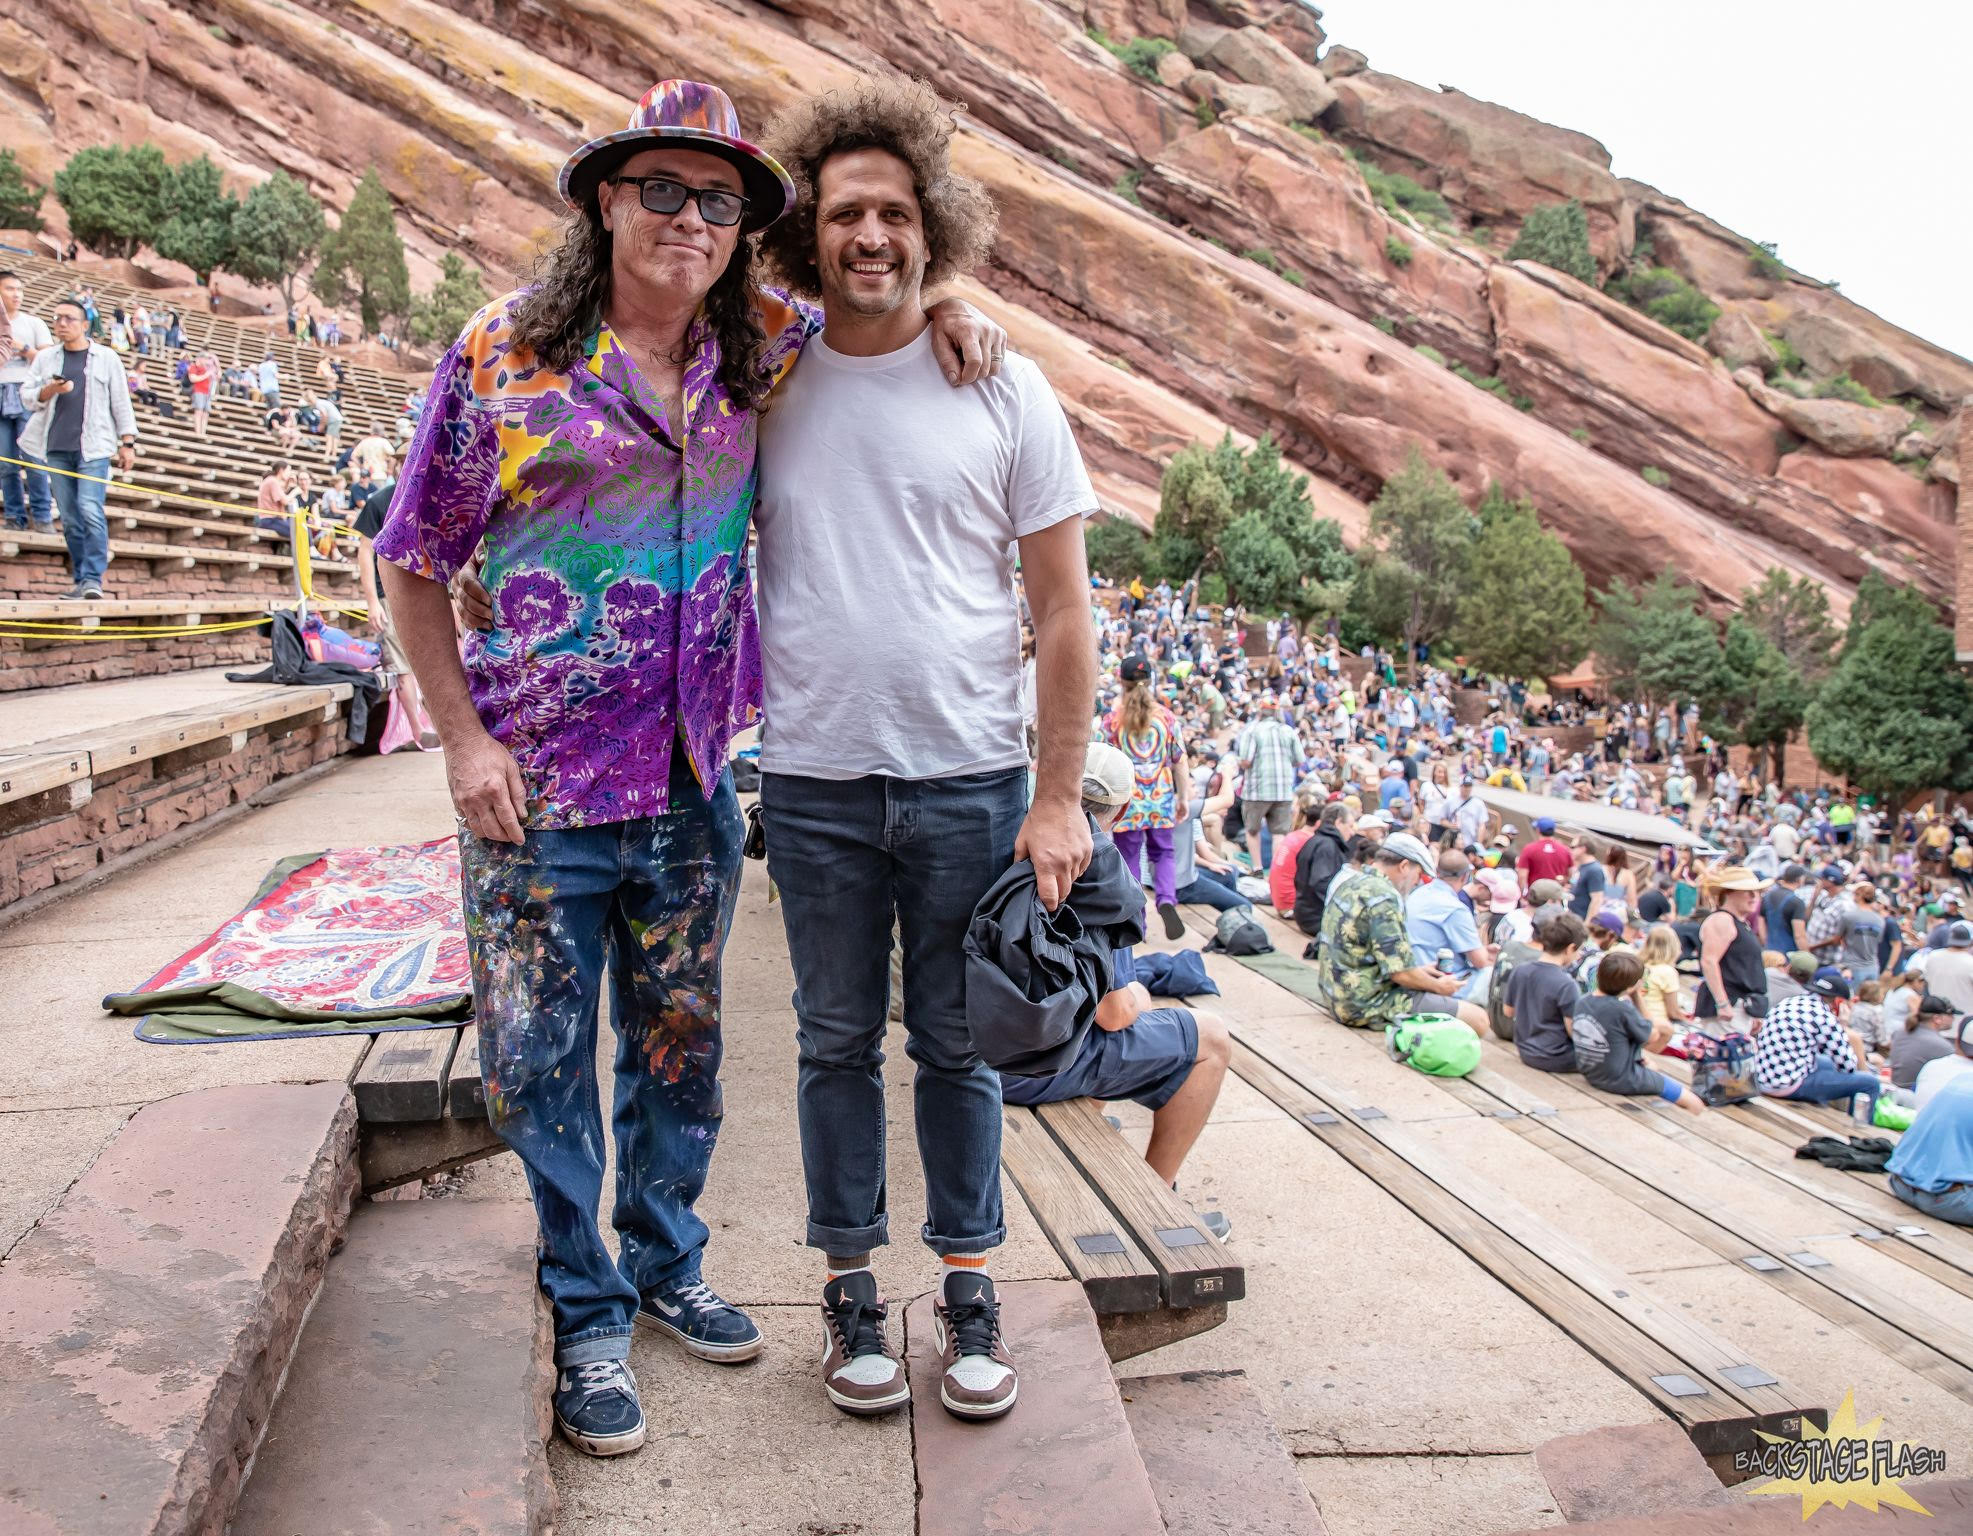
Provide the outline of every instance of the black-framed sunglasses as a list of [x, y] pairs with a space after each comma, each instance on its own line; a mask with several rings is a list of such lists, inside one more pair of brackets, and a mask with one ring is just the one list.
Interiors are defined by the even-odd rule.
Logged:
[[619, 176], [610, 178], [614, 183], [634, 185], [638, 188], [641, 205], [647, 210], [660, 215], [669, 215], [680, 212], [688, 198], [696, 200], [702, 218], [710, 225], [729, 226], [739, 223], [744, 216], [749, 200], [744, 196], [724, 189], [692, 187], [666, 176]]

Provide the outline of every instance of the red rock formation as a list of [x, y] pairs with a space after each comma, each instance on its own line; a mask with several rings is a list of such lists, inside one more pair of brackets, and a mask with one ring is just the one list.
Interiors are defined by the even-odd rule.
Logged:
[[[629, 100], [659, 75], [692, 74], [726, 84], [753, 125], [800, 91], [828, 88], [881, 63], [923, 74], [972, 110], [958, 158], [1002, 203], [1002, 232], [982, 298], [1057, 383], [1109, 504], [1148, 517], [1160, 464], [1177, 445], [1222, 431], [1271, 432], [1317, 476], [1318, 508], [1359, 529], [1363, 503], [1415, 445], [1475, 499], [1492, 480], [1533, 498], [1597, 581], [1672, 564], [1725, 601], [1772, 562], [1846, 585], [1874, 564], [1946, 597], [1951, 541], [1936, 494], [1879, 458], [1838, 462], [1777, 437], [1781, 423], [1701, 349], [1598, 293], [1543, 269], [1501, 265], [1486, 242], [1387, 215], [1341, 150], [1274, 122], [1242, 118], [1199, 130], [1188, 94], [1135, 76], [1083, 29], [1185, 40], [1215, 76], [1192, 94], [1271, 92], [1379, 162], [1441, 190], [1462, 228], [1480, 220], [1503, 234], [1539, 203], [1580, 198], [1604, 269], [1624, 260], [1641, 210], [1658, 252], [1728, 308], [1737, 361], [1760, 362], [1765, 330], [1786, 336], [1819, 373], [1844, 370], [1882, 395], [1907, 392], [1941, 411], [1973, 389], [1973, 367], [1805, 281], [1760, 278], [1741, 239], [1653, 190], [1614, 179], [1601, 145], [1460, 93], [1409, 86], [1335, 49], [1311, 75], [1322, 34], [1305, 5], [1258, 0], [1093, 0], [1069, 11], [1045, 0], [33, 0], [0, 0], [0, 126], [43, 174], [77, 144], [155, 138], [175, 158], [206, 151], [242, 180], [285, 167], [337, 206], [373, 163], [397, 200], [421, 284], [443, 251], [459, 248], [507, 281], [553, 227], [552, 172], [572, 143], [621, 121]], [[1417, 342], [1530, 399], [1524, 414], [1413, 350]], [[1208, 235], [1236, 252], [1265, 249], [1306, 282], [1303, 289], [1211, 246]], [[1105, 190], [1130, 175], [1146, 212]], [[1958, 473], [1955, 446], [1944, 446], [1930, 473]], [[1669, 492], [1642, 481], [1647, 464], [1671, 476]]]

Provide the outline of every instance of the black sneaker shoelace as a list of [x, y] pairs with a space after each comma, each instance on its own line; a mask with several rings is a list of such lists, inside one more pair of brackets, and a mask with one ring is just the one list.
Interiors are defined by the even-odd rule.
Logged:
[[885, 1352], [885, 1326], [888, 1310], [887, 1303], [846, 1299], [827, 1309], [827, 1314], [847, 1357], [851, 1359]]
[[955, 1342], [957, 1355], [992, 1355], [1000, 1335], [998, 1302], [973, 1300], [950, 1305], [946, 1310], [946, 1324], [949, 1335]]

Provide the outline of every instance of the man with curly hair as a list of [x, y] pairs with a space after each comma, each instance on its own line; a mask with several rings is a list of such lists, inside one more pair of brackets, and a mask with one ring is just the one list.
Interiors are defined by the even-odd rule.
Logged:
[[[720, 961], [737, 902], [743, 828], [726, 759], [731, 735], [752, 720], [759, 696], [759, 650], [744, 544], [756, 489], [756, 411], [821, 319], [755, 287], [744, 237], [780, 218], [795, 193], [780, 165], [744, 139], [727, 95], [695, 81], [656, 84], [622, 129], [578, 148], [560, 173], [569, 222], [532, 284], [483, 308], [440, 363], [376, 544], [397, 629], [445, 748], [449, 786], [459, 817], [464, 904], [489, 1119], [525, 1164], [540, 1226], [539, 1274], [556, 1319], [556, 1422], [574, 1446], [596, 1456], [636, 1450], [646, 1427], [628, 1357], [633, 1321], [660, 1331], [700, 1358], [730, 1364], [760, 1352], [761, 1330], [701, 1278], [707, 1227], [695, 1212], [721, 1120]], [[615, 1257], [597, 1223], [606, 1152], [595, 1062], [597, 1019], [607, 969], [614, 1027]], [[485, 613], [459, 653], [445, 584], [483, 559]], [[999, 332], [965, 310], [951, 325], [977, 369]]]
[[[1079, 800], [1096, 674], [1082, 523], [1098, 506], [1062, 409], [1037, 367], [1019, 356], [969, 390], [947, 388], [927, 335], [922, 292], [980, 261], [991, 242], [995, 214], [983, 188], [951, 170], [952, 112], [925, 86], [875, 77], [789, 110], [768, 131], [797, 188], [794, 211], [763, 238], [763, 251], [797, 292], [821, 295], [826, 324], [762, 421], [758, 552], [764, 685], [761, 794], [770, 871], [779, 889], [797, 987], [799, 1119], [809, 1206], [806, 1241], [824, 1253], [825, 1393], [844, 1412], [875, 1415], [907, 1402], [910, 1392], [889, 1341], [870, 1254], [888, 1239], [882, 1065], [893, 923], [901, 933], [906, 1051], [915, 1064], [915, 1119], [928, 1205], [922, 1240], [944, 1260], [934, 1328], [944, 1359], [940, 1400], [960, 1418], [993, 1419], [1013, 1407], [1018, 1386], [985, 1256], [1004, 1240], [999, 1169], [1001, 1081], [973, 1049], [964, 1008], [963, 938], [977, 902], [1016, 859], [1032, 861], [1041, 900], [1055, 907], [1091, 860], [1091, 834]], [[1036, 639], [1038, 766], [1030, 805], [1015, 570], [1017, 552]]]

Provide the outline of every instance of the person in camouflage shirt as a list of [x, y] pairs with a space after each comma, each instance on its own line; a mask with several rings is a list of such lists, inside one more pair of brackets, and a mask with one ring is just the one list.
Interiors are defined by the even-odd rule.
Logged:
[[1484, 1037], [1488, 1026], [1484, 1010], [1453, 998], [1460, 982], [1434, 965], [1416, 965], [1406, 925], [1405, 896], [1434, 870], [1433, 854], [1417, 837], [1397, 832], [1376, 849], [1370, 867], [1346, 879], [1333, 893], [1323, 919], [1318, 977], [1335, 1017], [1345, 1025], [1381, 1028], [1417, 1012], [1454, 1016]]

